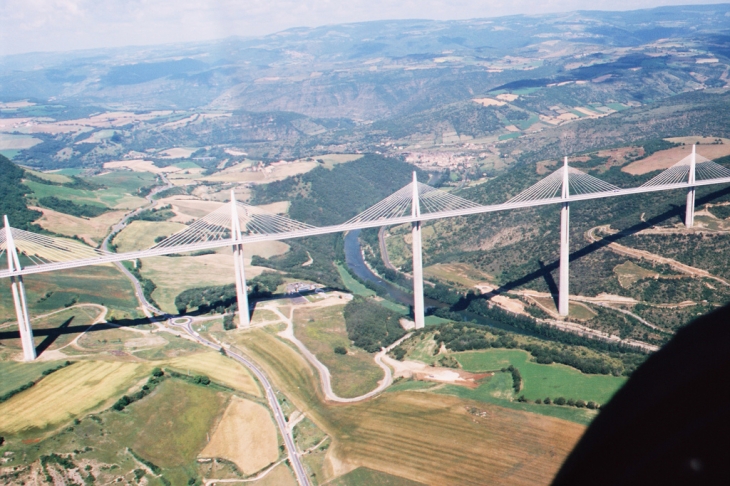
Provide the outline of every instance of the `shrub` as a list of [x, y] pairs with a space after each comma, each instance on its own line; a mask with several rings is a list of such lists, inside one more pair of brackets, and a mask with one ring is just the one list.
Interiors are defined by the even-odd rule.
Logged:
[[576, 404], [575, 400], [571, 398], [566, 401], [568, 402], [566, 402], [568, 406], [575, 406]]
[[338, 346], [334, 348], [334, 351], [336, 354], [345, 355], [347, 354], [347, 350], [345, 347], [341, 346]]
[[578, 400], [575, 402], [575, 406], [579, 408], [583, 408], [586, 407], [586, 402], [582, 400]]
[[535, 403], [538, 404], [542, 404], [542, 400], [538, 398], [538, 399], [535, 400]]
[[545, 404], [550, 405], [552, 403], [550, 398], [548, 397], [546, 397], [543, 401]]
[[565, 405], [566, 401], [567, 400], [563, 397], [559, 397], [555, 400], [555, 404], [560, 406]]
[[597, 407], [596, 403], [593, 401], [589, 401], [587, 404], [587, 408], [592, 409], [596, 409]]

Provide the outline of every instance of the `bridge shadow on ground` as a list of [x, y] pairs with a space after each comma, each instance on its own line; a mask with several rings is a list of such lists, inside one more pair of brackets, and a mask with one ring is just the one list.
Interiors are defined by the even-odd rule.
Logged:
[[[94, 332], [127, 327], [134, 327], [151, 323], [147, 318], [133, 319], [124, 319], [118, 320], [112, 323], [103, 323], [92, 325], [88, 325], [70, 326], [75, 317], [72, 316], [57, 327], [53, 328], [43, 328], [33, 329], [33, 336], [46, 338], [36, 346], [36, 351], [39, 356], [45, 351], [62, 335], [79, 334], [86, 332]], [[20, 334], [18, 330], [0, 332], [0, 345], [3, 341], [14, 340], [20, 340]]]
[[[643, 222], [639, 223], [617, 233], [605, 236], [601, 239], [590, 244], [570, 254], [569, 261], [573, 262], [604, 248], [627, 237], [628, 237], [678, 216], [683, 218], [686, 206], [682, 205], [673, 208]], [[553, 271], [559, 269], [560, 262], [557, 260], [546, 265], [539, 261], [540, 268], [537, 270], [503, 285], [489, 293], [480, 295], [471, 294], [458, 303], [452, 306], [452, 310], [465, 310], [471, 300], [481, 298], [487, 300], [494, 296], [517, 289], [521, 286], [538, 279], [542, 278], [546, 281], [557, 307], [558, 301], [558, 287], [552, 275]], [[712, 201], [717, 198], [730, 194], [730, 187], [716, 191], [696, 200], [695, 207], [701, 206]]]

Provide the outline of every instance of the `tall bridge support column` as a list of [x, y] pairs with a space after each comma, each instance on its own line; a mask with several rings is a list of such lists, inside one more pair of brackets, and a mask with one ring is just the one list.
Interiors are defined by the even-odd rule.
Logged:
[[[413, 285], [414, 305], [413, 309], [415, 326], [417, 330], [425, 327], [425, 314], [423, 288], [422, 244], [421, 233], [421, 221], [412, 222], [412, 242], [413, 264]], [[413, 187], [412, 216], [416, 217], [420, 216], [420, 206], [418, 192], [417, 172], [413, 171]]]
[[[11, 277], [11, 286], [14, 303], [23, 353], [24, 361], [32, 361], [37, 357], [29, 315], [25, 290], [22, 276]], [[8, 216], [4, 216], [4, 222], [6, 234], [6, 254], [8, 262], [8, 267], [11, 272], [21, 270], [19, 259], [12, 234], [7, 217]]]
[[232, 246], [233, 252], [235, 278], [239, 316], [238, 328], [246, 328], [250, 326], [249, 306], [248, 302], [244, 263], [243, 246], [240, 242], [242, 237], [241, 234], [240, 221], [238, 217], [238, 210], [235, 197], [234, 190], [231, 190], [231, 209], [232, 213], [231, 220], [231, 235], [234, 241]]
[[691, 186], [695, 183], [696, 161], [696, 146], [693, 144], [688, 179], [688, 185], [690, 185], [687, 194], [686, 209], [685, 224], [687, 228], [691, 228], [694, 222], [695, 200], [695, 187]]
[[569, 194], [569, 183], [568, 160], [565, 156], [564, 167], [562, 197], [565, 201], [562, 203], [561, 214], [560, 253], [559, 296], [558, 300], [559, 302], [558, 309], [560, 316], [567, 316], [569, 313], [569, 220], [569, 202], [567, 202]]

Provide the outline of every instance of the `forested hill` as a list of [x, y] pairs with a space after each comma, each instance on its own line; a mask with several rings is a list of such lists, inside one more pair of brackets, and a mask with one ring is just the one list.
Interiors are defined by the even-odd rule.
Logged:
[[29, 210], [26, 205], [25, 194], [31, 191], [22, 182], [24, 171], [4, 156], [0, 154], [0, 216], [7, 215], [10, 223], [12, 227], [22, 229], [29, 229], [33, 227], [33, 221], [37, 219], [41, 214], [36, 211]]
[[289, 216], [293, 219], [318, 226], [342, 223], [408, 184], [412, 179], [412, 173], [416, 169], [420, 181], [424, 182], [428, 179], [425, 173], [411, 165], [396, 159], [387, 158], [373, 154], [368, 154], [355, 161], [337, 165], [330, 169], [319, 167], [307, 173], [291, 177], [281, 181], [255, 187], [253, 203], [257, 205], [286, 200], [291, 201]]

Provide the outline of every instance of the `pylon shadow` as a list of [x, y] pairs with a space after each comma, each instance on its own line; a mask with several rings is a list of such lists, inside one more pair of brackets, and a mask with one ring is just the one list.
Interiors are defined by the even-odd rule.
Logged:
[[[569, 262], [573, 262], [593, 253], [625, 238], [636, 234], [643, 230], [647, 229], [675, 217], [683, 217], [686, 206], [673, 205], [672, 209], [613, 234], [608, 235], [573, 252], [569, 256]], [[558, 288], [551, 273], [558, 269], [560, 262], [556, 260], [546, 265], [539, 261], [540, 269], [505, 284], [486, 295], [476, 296], [474, 298], [487, 298], [507, 292], [540, 278], [545, 278], [557, 306]], [[730, 186], [704, 196], [696, 200], [695, 207], [703, 205], [712, 201], [717, 198], [730, 194]]]
[[[78, 334], [86, 332], [96, 332], [123, 327], [133, 327], [151, 323], [147, 318], [133, 319], [122, 319], [109, 323], [102, 323], [94, 325], [78, 325], [72, 326], [71, 324], [75, 316], [72, 316], [57, 327], [53, 328], [41, 328], [33, 329], [33, 333], [34, 337], [44, 337], [44, 340], [36, 346], [36, 352], [39, 356], [51, 346], [61, 335]], [[4, 341], [20, 339], [20, 334], [18, 330], [0, 332], [0, 344]]]

